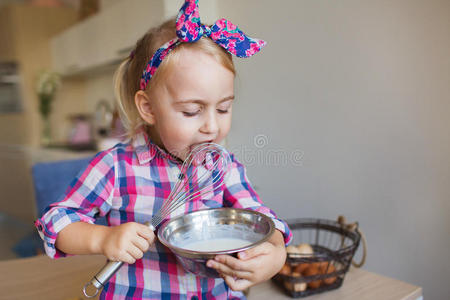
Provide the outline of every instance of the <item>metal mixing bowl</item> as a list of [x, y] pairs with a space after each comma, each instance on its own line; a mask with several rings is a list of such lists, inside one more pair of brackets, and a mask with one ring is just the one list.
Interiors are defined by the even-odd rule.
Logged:
[[[273, 220], [269, 217], [261, 213], [252, 210], [229, 208], [219, 208], [215, 209], [200, 210], [177, 217], [166, 222], [160, 227], [157, 234], [160, 242], [170, 249], [175, 255], [180, 263], [186, 270], [199, 276], [208, 277], [220, 277], [216, 270], [206, 266], [207, 260], [212, 259], [219, 254], [237, 255], [237, 253], [254, 247], [268, 240], [275, 230], [275, 226]], [[219, 238], [228, 238], [243, 239], [250, 242], [244, 247], [219, 251], [209, 251], [211, 252], [189, 250], [182, 247], [187, 243], [198, 242]]]

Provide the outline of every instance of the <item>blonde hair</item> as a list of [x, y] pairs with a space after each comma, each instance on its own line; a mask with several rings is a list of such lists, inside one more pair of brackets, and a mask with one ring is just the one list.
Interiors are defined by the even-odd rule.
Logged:
[[[155, 28], [150, 29], [142, 38], [138, 40], [133, 51], [135, 53], [124, 60], [117, 69], [114, 75], [114, 91], [121, 120], [127, 132], [128, 138], [134, 138], [139, 128], [145, 125], [136, 107], [134, 99], [136, 92], [140, 90], [140, 80], [143, 72], [152, 56], [163, 44], [176, 37], [176, 28], [175, 19], [170, 19], [159, 26]], [[196, 49], [212, 56], [222, 65], [229, 70], [235, 75], [236, 73], [231, 54], [207, 37], [203, 37], [195, 43], [182, 43], [173, 49], [164, 59], [148, 84], [146, 92], [151, 92], [152, 89], [158, 86], [159, 82], [167, 77], [168, 71], [175, 65], [179, 57], [180, 50], [185, 48]]]

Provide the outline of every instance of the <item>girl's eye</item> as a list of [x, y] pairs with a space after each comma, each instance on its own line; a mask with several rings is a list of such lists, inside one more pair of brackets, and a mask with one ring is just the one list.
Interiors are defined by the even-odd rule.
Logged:
[[187, 117], [191, 117], [195, 116], [200, 112], [198, 111], [194, 112], [183, 112], [183, 115]]
[[221, 114], [225, 114], [229, 113], [232, 106], [232, 101], [230, 100], [222, 103], [217, 107], [216, 108], [218, 113]]

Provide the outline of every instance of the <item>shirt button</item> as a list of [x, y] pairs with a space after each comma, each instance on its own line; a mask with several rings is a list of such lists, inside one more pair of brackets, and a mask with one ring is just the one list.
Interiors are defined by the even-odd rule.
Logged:
[[192, 295], [191, 300], [198, 300], [198, 297], [197, 296], [193, 296]]

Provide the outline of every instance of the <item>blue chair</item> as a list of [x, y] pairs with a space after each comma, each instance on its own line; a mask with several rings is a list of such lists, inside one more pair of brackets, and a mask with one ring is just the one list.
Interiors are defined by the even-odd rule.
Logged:
[[35, 164], [32, 168], [32, 175], [35, 193], [35, 202], [36, 204], [38, 217], [42, 216], [46, 207], [52, 203], [58, 201], [71, 182], [80, 171], [87, 166], [90, 158], [84, 158], [82, 159], [66, 160], [62, 161], [39, 163]]
[[[32, 175], [35, 194], [35, 201], [37, 209], [38, 218], [42, 216], [46, 209], [50, 204], [58, 201], [69, 186], [71, 182], [81, 170], [87, 166], [91, 158], [87, 158], [59, 161], [52, 162], [38, 163], [32, 166]], [[33, 233], [23, 239], [14, 246], [13, 250], [21, 257], [26, 257], [36, 255], [39, 249], [43, 250], [42, 241], [35, 230]], [[96, 220], [95, 224], [107, 225], [105, 217]]]
[[[35, 164], [32, 168], [32, 175], [35, 193], [35, 198], [38, 216], [41, 217], [48, 206], [52, 203], [57, 202], [69, 186], [73, 179], [77, 176], [79, 172], [86, 168], [92, 157], [87, 158], [77, 159], [60, 161], [40, 163]], [[106, 225], [106, 218], [100, 218], [96, 220], [96, 224]]]

